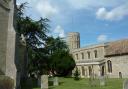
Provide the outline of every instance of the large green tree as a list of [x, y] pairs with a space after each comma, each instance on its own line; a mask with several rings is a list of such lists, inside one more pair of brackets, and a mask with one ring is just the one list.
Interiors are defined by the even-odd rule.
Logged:
[[68, 47], [63, 39], [59, 37], [56, 38], [52, 37], [48, 37], [47, 34], [49, 27], [48, 22], [50, 21], [46, 18], [41, 18], [40, 20], [36, 21], [27, 16], [25, 16], [23, 12], [24, 12], [25, 7], [26, 3], [24, 3], [19, 6], [18, 5], [16, 16], [17, 17], [16, 24], [16, 30], [19, 36], [22, 34], [25, 36], [27, 45], [26, 47], [28, 56], [30, 60], [29, 61], [28, 71], [29, 75], [33, 76], [36, 75], [49, 74], [49, 70], [50, 71], [54, 74], [61, 75], [67, 75], [74, 69], [75, 65], [75, 63], [72, 57], [69, 53], [69, 51]]
[[24, 15], [24, 10], [26, 6], [26, 3], [24, 3], [20, 5], [17, 7], [16, 19], [17, 17], [16, 22], [16, 30], [18, 34], [19, 35], [23, 34], [26, 38], [27, 45], [30, 47], [35, 48], [36, 48], [43, 45], [44, 43], [44, 41], [47, 37], [46, 33], [50, 30], [48, 30], [49, 26], [48, 24], [49, 20], [46, 18], [41, 18], [38, 20], [37, 21], [33, 20], [29, 17]]
[[[18, 36], [16, 37], [20, 37], [22, 33], [22, 35], [24, 35], [26, 42], [26, 46], [28, 57], [26, 61], [28, 61], [28, 71], [29, 75], [38, 74], [36, 73], [40, 74], [42, 71], [40, 73], [39, 69], [40, 70], [42, 66], [41, 64], [41, 67], [39, 63], [43, 62], [39, 60], [42, 59], [40, 58], [44, 59], [48, 58], [45, 56], [45, 52], [40, 52], [39, 49], [41, 47], [45, 44], [45, 41], [47, 38], [48, 37], [47, 34], [49, 27], [48, 22], [50, 21], [46, 18], [40, 18], [40, 19], [36, 21], [27, 16], [25, 16], [24, 11], [26, 7], [26, 3], [24, 3], [22, 4], [18, 6], [17, 5], [16, 14], [16, 31]], [[42, 51], [44, 51], [43, 49]]]
[[45, 50], [46, 48], [49, 55], [49, 61], [48, 65], [49, 71], [50, 71], [55, 75], [65, 76], [71, 73], [71, 72], [74, 68], [75, 67], [75, 63], [72, 56], [69, 52], [68, 46], [67, 45], [64, 39], [63, 39], [59, 37], [55, 38], [51, 37], [48, 37], [47, 42], [46, 40]]
[[53, 71], [54, 74], [55, 72], [55, 75], [64, 76], [70, 75], [75, 66], [75, 62], [72, 56], [73, 55], [70, 55], [68, 51], [60, 50], [52, 54], [50, 64], [51, 62], [50, 67]]

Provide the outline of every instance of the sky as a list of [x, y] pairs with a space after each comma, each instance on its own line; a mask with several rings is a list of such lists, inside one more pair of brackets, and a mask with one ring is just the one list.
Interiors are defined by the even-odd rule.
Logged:
[[25, 13], [28, 17], [29, 16], [35, 20], [38, 20], [40, 17], [47, 18], [51, 21], [49, 22], [50, 28], [50, 35], [53, 35], [54, 37], [58, 37], [58, 36], [67, 38], [66, 37], [66, 35], [70, 32], [78, 32], [80, 33], [81, 47], [92, 44], [97, 44], [105, 42], [113, 41], [123, 39], [127, 39], [128, 37], [128, 0], [17, 0], [17, 4], [23, 3], [24, 2], [28, 2], [27, 9], [26, 8]]

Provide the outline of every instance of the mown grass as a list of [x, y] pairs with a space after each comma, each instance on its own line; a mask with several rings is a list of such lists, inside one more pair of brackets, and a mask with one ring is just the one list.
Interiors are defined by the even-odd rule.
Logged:
[[[122, 89], [123, 87], [123, 83], [124, 79], [106, 79], [106, 85], [104, 86], [100, 86], [99, 84], [99, 80], [96, 80], [96, 86], [91, 86], [90, 83], [89, 79], [81, 79], [78, 81], [76, 81], [72, 78], [59, 78], [60, 85], [58, 86], [50, 86], [49, 89]], [[41, 89], [39, 88], [33, 88], [26, 87], [26, 88], [23, 89]]]

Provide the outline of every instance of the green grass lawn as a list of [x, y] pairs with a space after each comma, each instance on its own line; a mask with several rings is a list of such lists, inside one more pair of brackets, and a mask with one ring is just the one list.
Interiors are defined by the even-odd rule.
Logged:
[[[89, 83], [90, 83], [89, 80], [90, 79], [81, 79], [78, 81], [76, 81], [72, 78], [59, 78], [60, 85], [58, 86], [53, 86], [55, 87], [51, 86], [50, 85], [49, 89], [122, 89], [123, 81], [125, 79], [106, 79], [106, 86], [99, 86], [99, 82], [97, 79], [97, 85], [92, 87]], [[39, 88], [32, 88], [35, 89], [41, 89]], [[29, 89], [31, 88], [27, 88], [25, 89]]]

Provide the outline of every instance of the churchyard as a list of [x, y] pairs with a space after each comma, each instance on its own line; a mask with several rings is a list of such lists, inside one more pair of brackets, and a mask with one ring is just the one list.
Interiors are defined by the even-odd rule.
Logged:
[[[0, 89], [128, 89], [128, 80], [122, 77], [122, 73], [120, 71], [119, 73], [119, 77], [115, 78], [107, 78], [111, 76], [106, 76], [104, 73], [104, 66], [98, 68], [102, 68], [102, 74], [97, 76], [94, 76], [94, 72], [90, 68], [90, 73], [88, 73], [91, 78], [80, 78], [79, 80], [80, 75], [79, 71], [78, 71], [76, 66], [76, 62], [71, 54], [67, 44], [65, 40], [60, 37], [55, 38], [51, 36], [48, 35], [49, 29], [49, 19], [45, 18], [41, 18], [41, 19], [36, 21], [31, 18], [32, 17], [24, 16], [24, 10], [26, 3], [21, 4], [16, 6], [16, 0], [0, 0], [0, 33], [0, 85]], [[111, 67], [109, 71], [111, 75], [112, 70], [112, 66], [108, 66]], [[74, 69], [76, 69], [76, 72], [73, 72]], [[72, 73], [74, 76], [76, 77], [72, 77]], [[15, 12], [14, 14], [15, 10], [16, 8], [16, 14]], [[93, 68], [92, 64], [90, 64], [92, 67]], [[59, 76], [64, 76], [62, 77], [58, 77]], [[66, 77], [66, 76], [70, 76], [71, 77]], [[128, 61], [122, 63], [124, 63], [124, 64]], [[101, 64], [104, 64], [104, 60], [103, 63]], [[123, 67], [122, 66], [121, 71]]]
[[[81, 79], [77, 81], [74, 80], [74, 78], [64, 78], [60, 77], [59, 80], [59, 86], [49, 86], [49, 89], [123, 89], [123, 81], [126, 79], [121, 79], [113, 78], [104, 80], [106, 81], [106, 82], [105, 86], [100, 86], [99, 81], [100, 80], [96, 80], [96, 86], [91, 86], [90, 83], [89, 79], [85, 78], [86, 79]], [[23, 89], [42, 89], [37, 87], [36, 86], [32, 88], [33, 87], [30, 88], [30, 86], [24, 86], [24, 88]]]

